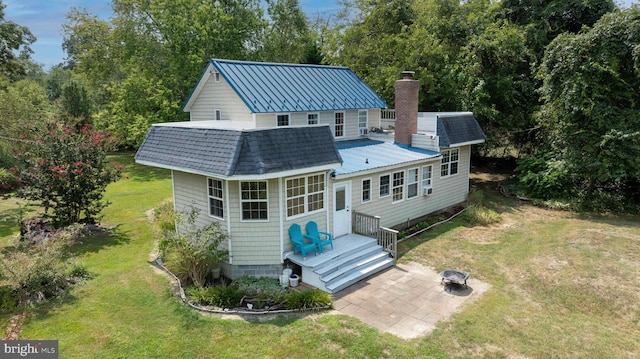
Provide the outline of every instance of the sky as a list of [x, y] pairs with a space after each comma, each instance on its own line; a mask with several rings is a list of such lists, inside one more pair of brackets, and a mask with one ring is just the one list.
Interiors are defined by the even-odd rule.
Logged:
[[[66, 55], [62, 49], [62, 25], [66, 20], [65, 16], [72, 7], [83, 8], [87, 9], [88, 13], [107, 20], [112, 16], [111, 5], [111, 0], [0, 0], [6, 5], [5, 12], [5, 19], [27, 27], [38, 40], [30, 46], [33, 51], [32, 58], [35, 62], [44, 66], [46, 72], [53, 66], [62, 62]], [[338, 12], [340, 6], [337, 0], [299, 0], [300, 6], [307, 15], [312, 18], [317, 18], [318, 16], [327, 17]], [[613, 0], [623, 7], [628, 7], [632, 4], [638, 4], [640, 0]], [[263, 3], [263, 8], [267, 8]]]

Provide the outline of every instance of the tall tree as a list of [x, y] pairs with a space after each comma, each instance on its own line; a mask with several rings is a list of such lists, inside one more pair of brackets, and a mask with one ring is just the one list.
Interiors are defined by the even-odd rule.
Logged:
[[[597, 189], [605, 189], [609, 192], [619, 190], [627, 183], [640, 181], [640, 90], [640, 54], [637, 47], [640, 42], [640, 9], [635, 7], [624, 11], [618, 11], [605, 15], [589, 30], [574, 35], [566, 34], [559, 35], [548, 47], [538, 75], [544, 83], [540, 91], [544, 102], [538, 119], [544, 130], [545, 139], [551, 149], [552, 160], [563, 162], [569, 176], [589, 200]], [[625, 193], [620, 200], [628, 199]]]
[[298, 0], [267, 0], [267, 12], [269, 20], [263, 36], [262, 47], [261, 51], [258, 55], [262, 61], [293, 63], [305, 62], [315, 45], [310, 32], [308, 19], [300, 7]]
[[29, 58], [32, 51], [30, 46], [36, 39], [29, 30], [28, 28], [7, 20], [5, 18], [4, 10], [6, 6], [0, 1], [0, 86], [2, 86], [1, 82], [5, 80], [14, 81], [22, 75], [26, 74], [25, 64], [23, 60]]

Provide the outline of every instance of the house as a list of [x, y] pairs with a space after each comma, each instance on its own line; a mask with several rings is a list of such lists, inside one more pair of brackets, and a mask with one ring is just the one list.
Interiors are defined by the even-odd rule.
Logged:
[[[300, 266], [303, 281], [329, 292], [335, 292], [364, 277], [394, 264], [395, 259], [383, 251], [395, 252], [395, 228], [402, 227], [427, 215], [464, 203], [468, 194], [471, 145], [484, 142], [485, 136], [471, 112], [418, 113], [418, 83], [408, 71], [396, 83], [395, 133], [371, 132], [380, 126], [386, 103], [347, 67], [248, 62], [212, 59], [182, 109], [190, 113], [190, 121], [153, 125], [136, 155], [136, 163], [170, 169], [172, 173], [174, 203], [177, 211], [186, 211], [191, 206], [201, 209], [199, 223], [218, 222], [228, 233], [229, 262], [223, 266], [224, 275], [231, 278], [247, 275], [278, 277], [285, 263]], [[333, 234], [335, 248], [322, 254], [302, 256], [293, 252], [288, 230], [295, 223], [304, 228], [309, 221], [315, 221], [321, 230]]]

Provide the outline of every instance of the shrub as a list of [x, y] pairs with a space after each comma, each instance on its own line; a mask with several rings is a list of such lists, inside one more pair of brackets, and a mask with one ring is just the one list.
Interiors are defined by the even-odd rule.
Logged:
[[194, 303], [202, 305], [209, 305], [224, 308], [231, 308], [239, 305], [244, 295], [243, 293], [238, 290], [237, 286], [223, 284], [210, 287], [190, 287], [187, 291], [190, 297]]
[[17, 184], [17, 179], [15, 174], [8, 170], [4, 168], [0, 168], [0, 193], [3, 192], [7, 192], [12, 190], [16, 188]]
[[171, 231], [175, 230], [175, 215], [173, 201], [169, 200], [164, 202], [154, 210], [154, 220], [157, 228], [161, 231]]
[[107, 163], [106, 158], [108, 151], [114, 147], [109, 134], [96, 131], [87, 125], [76, 128], [53, 121], [44, 123], [43, 130], [38, 133], [39, 138], [29, 141], [27, 145], [20, 147], [17, 153], [18, 163], [15, 172], [19, 179], [20, 187], [16, 193], [18, 197], [39, 202], [44, 209], [45, 216], [52, 219], [57, 227], [75, 223], [95, 223], [99, 214], [108, 203], [102, 201], [106, 186], [120, 178], [122, 169]]
[[41, 244], [28, 247], [22, 250], [15, 249], [4, 256], [0, 262], [0, 273], [2, 277], [0, 281], [0, 286], [11, 287], [18, 305], [23, 306], [46, 301], [63, 293], [68, 288], [62, 257], [62, 244], [58, 241], [48, 241]]
[[219, 247], [226, 240], [227, 236], [220, 228], [217, 223], [213, 222], [203, 227], [198, 226], [196, 222], [200, 210], [193, 207], [186, 213], [175, 213], [177, 229], [162, 231], [159, 246], [161, 256], [176, 275], [186, 283], [192, 283], [198, 287], [203, 287], [206, 282], [206, 277], [212, 266], [226, 260], [227, 253]]
[[328, 307], [332, 305], [330, 294], [323, 292], [318, 289], [308, 289], [310, 290], [296, 291], [289, 292], [286, 296], [285, 308], [290, 309], [297, 309], [301, 310], [312, 309], [318, 309]]
[[238, 291], [245, 295], [243, 296], [265, 300], [270, 298], [273, 302], [278, 303], [282, 301], [287, 290], [281, 286], [278, 279], [263, 277], [254, 277], [244, 276], [234, 280], [233, 285], [237, 287]]
[[463, 217], [471, 225], [487, 225], [500, 222], [502, 220], [499, 214], [493, 210], [482, 206], [477, 204], [471, 204], [467, 206]]

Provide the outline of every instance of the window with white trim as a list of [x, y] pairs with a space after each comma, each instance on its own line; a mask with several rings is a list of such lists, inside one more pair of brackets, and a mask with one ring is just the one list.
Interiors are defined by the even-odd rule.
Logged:
[[367, 110], [360, 110], [358, 113], [358, 132], [360, 136], [363, 136], [368, 134], [368, 114]]
[[277, 126], [289, 126], [289, 114], [278, 114], [276, 120], [277, 118]]
[[395, 202], [403, 200], [404, 196], [404, 171], [399, 171], [401, 172], [394, 172], [393, 174], [392, 187], [392, 202]]
[[418, 168], [414, 168], [412, 169], [408, 169], [407, 172], [407, 198], [413, 198], [418, 196], [419, 169]]
[[458, 174], [459, 156], [459, 149], [452, 149], [443, 151], [442, 150], [441, 170], [441, 177], [446, 177], [452, 175]]
[[432, 188], [432, 165], [422, 166], [422, 186], [423, 190], [425, 189]]
[[379, 178], [379, 196], [380, 198], [389, 196], [390, 194], [390, 175], [386, 174], [387, 175], [381, 175]]
[[334, 136], [337, 137], [342, 137], [345, 135], [344, 120], [345, 113], [343, 112], [336, 112], [335, 115], [335, 119]]
[[317, 174], [313, 175], [286, 179], [286, 190], [287, 217], [295, 216], [313, 212], [320, 210], [324, 208], [325, 178], [325, 174]]
[[308, 121], [308, 125], [316, 125], [320, 122], [318, 122], [319, 118], [319, 114], [317, 113], [308, 113], [307, 115]]
[[371, 200], [371, 182], [372, 182], [370, 178], [368, 178], [362, 180], [362, 193], [361, 202], [363, 203], [370, 202]]
[[217, 121], [220, 121], [221, 119], [221, 110], [219, 109], [215, 109], [214, 111], [215, 117], [213, 118]]
[[223, 181], [218, 179], [208, 178], [208, 190], [209, 210], [209, 214], [214, 217], [222, 219], [224, 218], [224, 195]]
[[241, 204], [242, 220], [268, 220], [268, 200], [267, 181], [246, 181], [240, 183], [240, 198]]
[[220, 82], [220, 74], [218, 72], [214, 72], [214, 81], [216, 82]]

